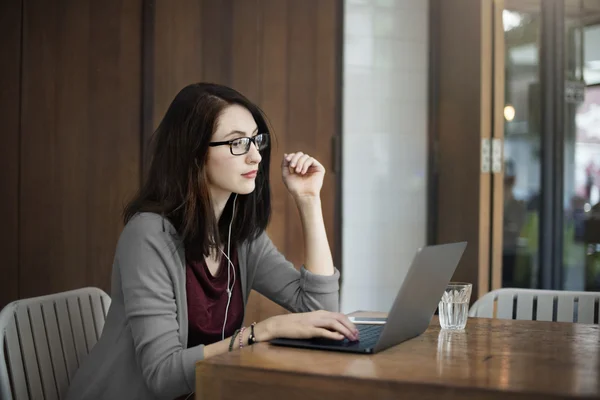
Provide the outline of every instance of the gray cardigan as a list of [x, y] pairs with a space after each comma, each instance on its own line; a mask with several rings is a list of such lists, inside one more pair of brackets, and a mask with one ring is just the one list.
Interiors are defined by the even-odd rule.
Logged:
[[[88, 356], [83, 360], [70, 385], [66, 400], [107, 399], [172, 399], [195, 390], [195, 362], [203, 359], [204, 345], [187, 348], [188, 323], [185, 278], [184, 249], [175, 229], [168, 220], [156, 214], [142, 213], [131, 219], [124, 229], [117, 244], [112, 273], [111, 304], [101, 337]], [[250, 289], [254, 289], [276, 303], [293, 312], [301, 312], [322, 309], [337, 311], [339, 299], [339, 270], [332, 276], [315, 275], [302, 267], [299, 271], [282, 256], [265, 233], [251, 243], [243, 243], [238, 250], [239, 267], [243, 297], [246, 305]]]

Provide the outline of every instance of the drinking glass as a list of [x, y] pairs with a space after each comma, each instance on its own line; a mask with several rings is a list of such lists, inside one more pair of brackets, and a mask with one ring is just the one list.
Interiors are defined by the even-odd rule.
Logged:
[[442, 329], [453, 330], [461, 330], [465, 328], [467, 322], [469, 305], [472, 289], [472, 284], [459, 282], [451, 282], [446, 288], [439, 303], [439, 321]]

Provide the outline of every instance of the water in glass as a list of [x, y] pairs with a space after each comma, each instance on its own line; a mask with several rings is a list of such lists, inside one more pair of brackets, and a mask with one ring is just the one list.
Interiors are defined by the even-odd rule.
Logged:
[[442, 329], [455, 330], [461, 330], [465, 328], [467, 321], [472, 284], [463, 283], [450, 283], [446, 289], [439, 303], [439, 319]]

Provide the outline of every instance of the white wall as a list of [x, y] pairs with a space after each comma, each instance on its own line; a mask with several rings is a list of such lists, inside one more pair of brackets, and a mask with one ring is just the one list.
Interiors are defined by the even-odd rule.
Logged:
[[416, 250], [426, 243], [427, 176], [428, 0], [345, 0], [343, 86], [343, 279], [341, 294], [342, 311], [369, 310], [388, 311]]

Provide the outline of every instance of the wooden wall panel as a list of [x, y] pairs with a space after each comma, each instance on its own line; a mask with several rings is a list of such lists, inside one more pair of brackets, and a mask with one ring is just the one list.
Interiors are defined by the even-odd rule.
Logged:
[[203, 74], [202, 81], [224, 84], [230, 84], [232, 64], [232, 31], [233, 5], [232, 0], [223, 0], [217, 1], [203, 0], [202, 27], [202, 42], [203, 46], [202, 57]]
[[[473, 137], [466, 149], [472, 151], [481, 149], [481, 139], [492, 139], [493, 129], [492, 122], [494, 117], [493, 108], [494, 104], [492, 94], [495, 88], [493, 80], [493, 56], [494, 52], [493, 39], [493, 1], [489, 0], [480, 1], [479, 18], [474, 22], [479, 32], [478, 50], [479, 60], [479, 73], [478, 77], [479, 91], [479, 107], [478, 111], [479, 127], [478, 134], [470, 132]], [[481, 173], [481, 157], [478, 157], [479, 180], [479, 207], [478, 211], [479, 227], [479, 234], [477, 244], [478, 260], [477, 264], [463, 264], [462, 268], [459, 273], [473, 282], [473, 292], [478, 298], [489, 291], [490, 285], [490, 263], [492, 252], [491, 232], [492, 226], [492, 177], [490, 173]], [[477, 300], [474, 294], [471, 301]], [[493, 199], [498, 200], [497, 196]], [[472, 175], [476, 175], [473, 171]]]
[[20, 94], [22, 0], [8, 0], [0, 2], [0, 70], [0, 108], [2, 115], [2, 128], [0, 150], [0, 194], [0, 221], [2, 221], [2, 229], [0, 235], [0, 253], [2, 257], [0, 264], [0, 308], [18, 297], [18, 233], [19, 198], [18, 194], [19, 180], [19, 154]]
[[231, 20], [231, 44], [223, 43], [222, 48], [230, 48], [231, 58], [228, 62], [229, 80], [222, 80], [223, 84], [228, 81], [230, 86], [234, 88], [256, 103], [260, 105], [262, 96], [260, 85], [261, 81], [262, 53], [261, 38], [263, 27], [261, 22], [262, 14], [259, 0], [233, 0]]
[[90, 0], [91, 9], [90, 34], [90, 66], [88, 77], [90, 84], [88, 99], [88, 163], [89, 167], [86, 179], [87, 236], [86, 251], [86, 283], [103, 288], [110, 288], [110, 278], [115, 247], [122, 229], [121, 214], [125, 205], [138, 188], [140, 177], [140, 165], [141, 61], [141, 0], [105, 0], [101, 2]]
[[[264, 50], [262, 41], [263, 31], [266, 28], [262, 22], [263, 18], [263, 12], [260, 0], [232, 0], [232, 12], [231, 59], [230, 78], [229, 85], [242, 93], [252, 101], [261, 106], [263, 96], [261, 84], [263, 77], [261, 69], [264, 64], [262, 59]], [[245, 318], [246, 325], [262, 320], [266, 310], [271, 306], [278, 307], [253, 290], [246, 309]], [[278, 157], [283, 156], [272, 150], [271, 179], [274, 185], [278, 186]], [[273, 239], [276, 246], [285, 245], [270, 229], [269, 234]], [[277, 313], [281, 313], [284, 309], [280, 309]], [[228, 47], [225, 43], [223, 47]]]
[[335, 210], [339, 205], [336, 199], [338, 172], [334, 167], [332, 140], [335, 136], [340, 136], [341, 132], [338, 128], [341, 111], [341, 93], [338, 86], [338, 79], [341, 83], [340, 73], [341, 74], [340, 52], [334, 50], [343, 44], [340, 39], [342, 22], [341, 6], [337, 0], [318, 0], [317, 5], [317, 13], [315, 47], [316, 69], [315, 75], [316, 87], [314, 99], [315, 103], [315, 139], [313, 155], [322, 161], [327, 171], [322, 190], [322, 197], [327, 201], [323, 202], [323, 210], [328, 240], [336, 265], [341, 268], [340, 261], [336, 259], [336, 234], [341, 234], [341, 230], [336, 233], [336, 211], [341, 214], [342, 210]]
[[473, 283], [473, 301], [487, 290], [489, 280], [491, 180], [490, 175], [481, 172], [481, 139], [491, 137], [492, 86], [491, 43], [491, 0], [439, 0], [432, 3], [432, 7], [439, 7], [439, 47], [438, 90], [437, 121], [439, 146], [437, 202], [437, 243], [468, 240], [467, 249], [452, 279]]
[[[306, 0], [302, 2], [294, 1], [290, 2], [288, 13], [289, 17], [288, 22], [289, 35], [288, 50], [288, 94], [287, 105], [289, 110], [287, 122], [286, 139], [286, 152], [302, 151], [309, 154], [315, 154], [317, 141], [316, 134], [316, 94], [317, 90], [316, 73], [317, 39], [316, 35], [317, 21], [317, 0]], [[304, 260], [304, 244], [301, 224], [297, 208], [293, 200], [289, 197], [287, 205], [287, 226], [286, 255], [290, 261], [296, 265], [302, 264]], [[321, 161], [327, 164], [327, 159]]]
[[205, 12], [202, 0], [185, 0], [181, 1], [157, 0], [154, 2], [154, 31], [147, 34], [153, 37], [145, 37], [144, 41], [152, 40], [154, 55], [153, 60], [147, 60], [154, 63], [153, 74], [149, 79], [153, 88], [152, 131], [157, 127], [176, 94], [189, 83], [201, 81], [203, 70], [203, 45], [204, 41], [203, 20]]
[[23, 65], [21, 152], [21, 180], [20, 245], [21, 275], [24, 279], [19, 280], [20, 294], [24, 298], [57, 291], [65, 274], [71, 282], [85, 282], [85, 266], [68, 262], [74, 259], [84, 261], [86, 233], [82, 209], [85, 199], [85, 193], [76, 190], [74, 185], [81, 184], [85, 172], [82, 161], [87, 157], [86, 137], [77, 133], [86, 131], [85, 91], [87, 86], [85, 73], [87, 57], [74, 57], [60, 65], [61, 58], [73, 54], [87, 54], [88, 41], [87, 28], [88, 19], [81, 21], [67, 18], [69, 13], [90, 13], [85, 2], [53, 4], [43, 1], [25, 0], [24, 14]]
[[[303, 239], [298, 213], [281, 180], [280, 162], [285, 152], [302, 151], [317, 157], [329, 169], [321, 196], [331, 247], [335, 242], [335, 200], [337, 179], [331, 166], [332, 136], [339, 135], [341, 63], [341, 0], [183, 0], [175, 2], [164, 0], [111, 0], [100, 3], [89, 0], [59, 0], [50, 3], [42, 0], [3, 1], [0, 16], [4, 61], [0, 68], [3, 83], [0, 102], [5, 127], [0, 154], [0, 184], [5, 193], [0, 204], [8, 234], [1, 244], [5, 262], [0, 290], [2, 302], [90, 285], [110, 291], [110, 275], [116, 242], [122, 229], [121, 210], [140, 185], [142, 168], [147, 167], [147, 143], [176, 93], [189, 83], [203, 81], [230, 85], [246, 95], [265, 110], [274, 132], [272, 172], [273, 216], [268, 231], [277, 247], [299, 267], [303, 261]], [[281, 308], [253, 292], [246, 317], [255, 321], [282, 312]]]
[[[288, 95], [288, 81], [287, 77], [288, 63], [288, 38], [287, 21], [289, 4], [289, 0], [263, 0], [260, 20], [262, 26], [260, 38], [261, 60], [260, 75], [261, 107], [268, 117], [273, 133], [271, 155], [272, 159], [270, 176], [272, 195], [272, 211], [273, 215], [268, 229], [268, 233], [276, 247], [285, 251], [286, 247], [287, 226], [288, 216], [286, 211], [288, 200], [287, 190], [281, 179], [281, 168], [280, 163], [287, 148], [287, 137], [286, 132], [288, 113], [287, 101]], [[246, 315], [246, 324], [261, 320], [268, 316], [282, 313], [286, 311], [264, 297], [252, 292], [248, 305]]]
[[[268, 232], [276, 246], [298, 267], [303, 263], [303, 237], [298, 213], [281, 180], [280, 162], [285, 152], [303, 151], [317, 157], [329, 169], [322, 195], [325, 218], [331, 246], [335, 243], [335, 217], [336, 176], [331, 168], [332, 137], [339, 133], [339, 68], [341, 24], [341, 0], [266, 0], [184, 1], [173, 4], [164, 0], [156, 0], [154, 19], [154, 66], [145, 69], [154, 70], [152, 79], [154, 83], [153, 118], [154, 129], [162, 118], [174, 95], [187, 84], [200, 81], [220, 83], [234, 87], [264, 109], [272, 126], [275, 138], [272, 151], [272, 171], [273, 216]], [[253, 292], [247, 309], [246, 322], [259, 320], [284, 311], [280, 307]], [[178, 65], [182, 57], [187, 57], [189, 64], [185, 68]], [[199, 18], [191, 20], [189, 16], [200, 14]]]
[[[491, 129], [495, 140], [500, 140], [504, 145], [504, 124], [505, 86], [506, 82], [505, 71], [505, 63], [506, 51], [503, 22], [504, 0], [493, 0], [493, 16], [494, 20], [493, 31], [489, 33], [493, 38], [493, 94], [492, 119], [493, 125]], [[491, 272], [480, 267], [480, 279], [489, 278], [489, 284], [480, 291], [479, 296], [483, 295], [485, 291], [498, 289], [502, 287], [502, 283], [504, 220], [504, 167], [502, 171], [494, 173], [491, 184], [491, 211], [492, 215], [491, 222], [491, 242], [490, 246], [491, 262]]]
[[141, 4], [123, 0], [112, 0], [97, 4], [93, 1], [67, 0], [50, 3], [39, 0], [26, 0], [24, 10], [23, 68], [21, 151], [20, 274], [24, 279], [19, 280], [20, 297], [28, 297], [90, 285], [109, 290], [114, 247], [121, 229], [120, 214], [123, 205], [139, 184], [140, 84]]

